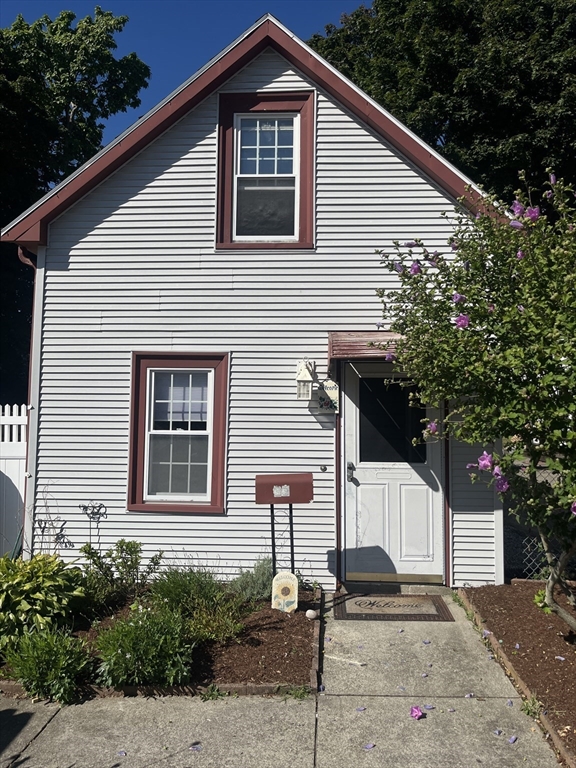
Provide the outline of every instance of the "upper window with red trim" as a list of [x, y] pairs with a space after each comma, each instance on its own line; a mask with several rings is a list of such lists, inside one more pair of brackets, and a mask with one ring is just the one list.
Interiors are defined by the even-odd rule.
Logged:
[[227, 355], [207, 355], [159, 354], [135, 353], [134, 368], [128, 508], [135, 511], [174, 511], [223, 512], [227, 375]]
[[217, 248], [313, 248], [313, 177], [314, 137], [313, 91], [275, 94], [220, 94], [219, 177]]

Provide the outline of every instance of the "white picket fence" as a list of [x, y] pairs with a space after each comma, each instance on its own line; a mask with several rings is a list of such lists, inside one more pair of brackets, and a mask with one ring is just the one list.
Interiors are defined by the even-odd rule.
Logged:
[[6, 405], [0, 407], [0, 555], [11, 552], [16, 544], [23, 524], [24, 514], [24, 497], [26, 462], [28, 411], [26, 405]]

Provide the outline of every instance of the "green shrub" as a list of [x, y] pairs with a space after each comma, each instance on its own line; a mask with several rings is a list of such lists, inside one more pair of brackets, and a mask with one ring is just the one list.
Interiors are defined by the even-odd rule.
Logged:
[[77, 603], [84, 595], [82, 573], [79, 568], [71, 567], [63, 562], [58, 555], [39, 554], [28, 560], [17, 559], [13, 560], [6, 555], [0, 559], [0, 651], [25, 633], [34, 630], [40, 631], [52, 627], [66, 620]]
[[84, 641], [71, 636], [68, 631], [53, 629], [46, 630], [25, 634], [12, 645], [7, 648], [5, 654], [10, 676], [20, 682], [28, 694], [40, 698], [54, 700], [62, 704], [69, 704], [76, 698], [79, 681], [86, 678], [93, 665]]
[[212, 572], [201, 568], [183, 567], [185, 568], [170, 568], [161, 573], [151, 586], [150, 595], [154, 605], [164, 605], [172, 610], [179, 611], [188, 621], [188, 630], [191, 637], [196, 641], [218, 640], [223, 641], [239, 635], [243, 627], [240, 619], [246, 608], [240, 595], [230, 593], [229, 586], [220, 582]]
[[246, 611], [246, 604], [236, 596], [232, 596], [223, 593], [209, 601], [201, 601], [197, 604], [195, 612], [189, 622], [189, 633], [196, 641], [224, 641], [238, 636], [243, 629], [243, 625], [240, 619]]
[[109, 629], [101, 633], [96, 640], [96, 647], [100, 658], [99, 677], [103, 684], [109, 686], [158, 684], [162, 685], [183, 683], [189, 678], [188, 667], [191, 661], [193, 644], [189, 641], [186, 622], [180, 613], [165, 607], [157, 609], [135, 605], [131, 615], [125, 620], [119, 620]]
[[114, 546], [103, 554], [98, 551], [89, 544], [85, 544], [80, 551], [87, 558], [86, 575], [86, 593], [91, 609], [97, 613], [108, 607], [115, 607], [142, 595], [154, 574], [158, 572], [163, 555], [161, 551], [152, 556], [145, 567], [142, 562], [142, 546], [140, 542], [119, 539]]
[[160, 573], [152, 583], [150, 589], [151, 599], [157, 604], [163, 604], [174, 610], [179, 610], [185, 617], [192, 617], [200, 603], [209, 604], [219, 599], [226, 589], [211, 572], [204, 569], [196, 569], [192, 567], [170, 567]]
[[252, 571], [241, 571], [240, 575], [230, 583], [230, 589], [247, 602], [252, 601], [267, 600], [271, 600], [273, 575], [272, 572], [272, 563], [270, 558], [265, 558], [257, 561]]

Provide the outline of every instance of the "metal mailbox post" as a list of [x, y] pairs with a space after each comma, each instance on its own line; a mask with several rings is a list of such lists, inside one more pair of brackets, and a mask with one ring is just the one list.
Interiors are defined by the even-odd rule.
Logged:
[[270, 504], [271, 520], [272, 562], [273, 576], [276, 576], [276, 556], [275, 533], [274, 505], [279, 503], [288, 504], [289, 514], [291, 573], [295, 572], [294, 542], [293, 519], [293, 503], [310, 503], [313, 499], [313, 473], [292, 473], [290, 474], [256, 475], [255, 482], [256, 504]]

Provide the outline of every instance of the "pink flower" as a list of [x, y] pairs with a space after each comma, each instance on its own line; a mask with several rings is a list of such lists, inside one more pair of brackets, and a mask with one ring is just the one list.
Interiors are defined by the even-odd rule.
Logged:
[[410, 710], [410, 716], [413, 718], [418, 720], [424, 717], [424, 714], [421, 709], [417, 706], [413, 706]]
[[452, 297], [453, 302], [456, 303], [461, 303], [465, 301], [466, 299], [467, 298], [463, 295], [457, 292], [455, 292]]
[[524, 213], [525, 209], [523, 205], [516, 199], [511, 206], [511, 209], [515, 216], [522, 216]]
[[498, 478], [502, 477], [502, 472], [500, 466], [496, 465], [493, 469], [493, 471], [492, 473], [494, 477]]
[[514, 220], [510, 221], [510, 226], [512, 226], [514, 228], [520, 230], [521, 228], [522, 230], [524, 225], [519, 221], [517, 220]]
[[456, 327], [460, 329], [464, 329], [468, 327], [469, 325], [470, 319], [468, 315], [464, 314], [460, 314], [456, 320]]
[[523, 251], [519, 249], [516, 255], [518, 260], [519, 260], [523, 259], [525, 255]]
[[432, 422], [428, 423], [427, 428], [431, 435], [432, 434], [436, 434], [438, 430], [437, 424], [435, 422]]
[[419, 262], [415, 261], [416, 262], [413, 262], [410, 268], [410, 274], [414, 275], [419, 274], [422, 272], [421, 266], [420, 266]]
[[396, 361], [396, 357], [394, 353], [388, 352], [385, 356], [385, 361], [388, 362], [394, 362]]
[[495, 305], [493, 303], [489, 303], [488, 306], [488, 311], [490, 312], [494, 312], [495, 310]]
[[571, 513], [574, 515], [576, 515], [576, 501], [574, 501], [571, 506]]
[[537, 206], [533, 207], [526, 208], [525, 214], [526, 218], [530, 219], [531, 222], [535, 222], [539, 218], [540, 214], [540, 208]]
[[508, 491], [510, 486], [508, 480], [503, 476], [497, 479], [495, 486], [498, 493], [504, 493]]
[[549, 178], [551, 186], [556, 184], [556, 175], [553, 173], [551, 173]]
[[478, 469], [485, 471], [491, 471], [493, 464], [493, 459], [492, 455], [484, 451], [482, 455], [478, 459]]

